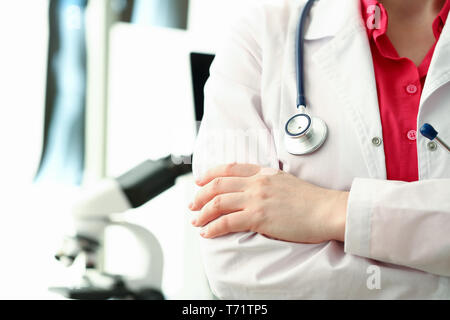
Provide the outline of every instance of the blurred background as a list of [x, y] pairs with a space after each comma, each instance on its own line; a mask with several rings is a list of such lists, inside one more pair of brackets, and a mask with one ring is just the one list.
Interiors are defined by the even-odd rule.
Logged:
[[213, 299], [203, 271], [197, 231], [189, 225], [192, 218], [186, 207], [196, 191], [188, 164], [203, 106], [203, 86], [211, 63], [229, 24], [250, 0], [0, 0], [0, 200], [0, 299], [128, 298], [133, 297], [158, 298], [160, 292], [167, 299]]

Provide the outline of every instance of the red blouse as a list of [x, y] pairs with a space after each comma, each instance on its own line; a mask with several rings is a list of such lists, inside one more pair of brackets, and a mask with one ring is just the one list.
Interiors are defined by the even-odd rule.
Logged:
[[439, 14], [434, 21], [432, 27], [436, 41], [418, 67], [409, 59], [405, 57], [400, 57], [387, 35], [388, 15], [382, 4], [375, 0], [361, 0], [362, 15], [366, 24], [372, 55], [376, 80], [379, 106], [381, 118], [386, 167], [388, 180], [418, 181], [418, 165], [416, 140], [417, 130], [417, 118], [421, 95], [435, 47], [447, 18], [450, 8], [450, 1], [447, 0]]

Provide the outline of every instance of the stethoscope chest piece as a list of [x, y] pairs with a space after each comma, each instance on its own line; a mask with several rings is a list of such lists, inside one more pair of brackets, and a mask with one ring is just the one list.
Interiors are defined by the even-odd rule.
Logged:
[[310, 116], [304, 113], [299, 113], [290, 118], [287, 122], [285, 128], [285, 148], [290, 154], [297, 155], [306, 155], [314, 152], [322, 146], [327, 137], [328, 130], [324, 121], [319, 118]]

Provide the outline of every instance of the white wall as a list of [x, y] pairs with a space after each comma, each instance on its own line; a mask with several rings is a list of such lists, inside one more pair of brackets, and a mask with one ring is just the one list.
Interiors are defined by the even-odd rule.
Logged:
[[189, 55], [189, 39], [186, 32], [180, 30], [123, 24], [117, 24], [111, 31], [109, 92], [107, 150], [107, 173], [110, 177], [119, 175], [147, 159], [158, 159], [169, 154], [188, 154], [192, 152], [195, 131], [194, 114]]

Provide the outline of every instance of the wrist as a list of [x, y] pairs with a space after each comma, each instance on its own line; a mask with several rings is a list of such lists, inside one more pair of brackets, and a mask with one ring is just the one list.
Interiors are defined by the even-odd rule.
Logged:
[[332, 193], [333, 193], [330, 197], [330, 203], [329, 220], [328, 218], [329, 226], [329, 232], [330, 240], [334, 240], [344, 242], [345, 238], [345, 230], [347, 210], [347, 206], [348, 202], [349, 192], [346, 192], [333, 190]]

